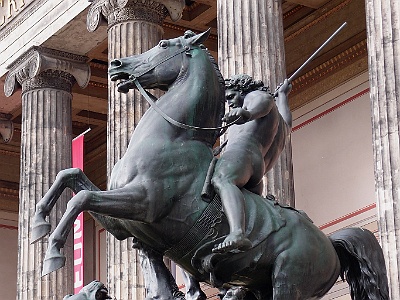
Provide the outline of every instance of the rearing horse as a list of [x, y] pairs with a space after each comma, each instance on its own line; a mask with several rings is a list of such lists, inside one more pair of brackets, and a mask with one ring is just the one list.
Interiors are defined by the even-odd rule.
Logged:
[[49, 238], [49, 246], [43, 266], [43, 273], [47, 274], [63, 266], [66, 258], [60, 252], [78, 214], [83, 211], [88, 211], [112, 234], [119, 240], [134, 236], [158, 254], [169, 257], [200, 281], [206, 281], [218, 287], [240, 286], [249, 291], [249, 298], [280, 300], [318, 299], [324, 295], [336, 281], [340, 273], [344, 273], [351, 284], [354, 299], [387, 300], [387, 285], [382, 252], [375, 238], [370, 232], [359, 229], [344, 230], [329, 239], [304, 215], [295, 210], [281, 207], [273, 201], [243, 190], [246, 201], [246, 234], [253, 244], [247, 252], [215, 254], [211, 251], [215, 244], [228, 234], [229, 227], [217, 194], [210, 202], [202, 200], [201, 192], [213, 156], [211, 148], [218, 136], [218, 130], [195, 130], [194, 128], [217, 128], [221, 125], [224, 103], [224, 81], [216, 65], [202, 45], [209, 32], [162, 41], [156, 46], [143, 54], [112, 61], [109, 71], [111, 80], [120, 80], [118, 87], [119, 92], [127, 92], [137, 82], [145, 88], [160, 88], [168, 91], [143, 116], [133, 134], [126, 153], [113, 169], [108, 191], [99, 191], [80, 170], [74, 169], [61, 171], [50, 189], [37, 205], [33, 223], [32, 239], [37, 240], [50, 232], [50, 224], [45, 220], [63, 190], [68, 186], [77, 194], [68, 202], [67, 209], [58, 225]]

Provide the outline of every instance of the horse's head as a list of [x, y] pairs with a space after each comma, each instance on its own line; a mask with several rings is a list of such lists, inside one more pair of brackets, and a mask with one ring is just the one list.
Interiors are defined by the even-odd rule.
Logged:
[[194, 51], [199, 50], [200, 45], [209, 37], [210, 30], [196, 35], [187, 33], [184, 36], [168, 40], [161, 40], [158, 45], [144, 53], [124, 58], [116, 59], [110, 62], [109, 75], [112, 81], [121, 80], [118, 84], [118, 91], [126, 93], [129, 89], [136, 88], [132, 80], [136, 78], [144, 88], [159, 88], [166, 91], [170, 85], [174, 82], [182, 71], [184, 56], [192, 56]]

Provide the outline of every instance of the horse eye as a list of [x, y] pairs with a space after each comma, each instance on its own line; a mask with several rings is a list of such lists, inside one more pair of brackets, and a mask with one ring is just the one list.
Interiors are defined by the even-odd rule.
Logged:
[[166, 49], [168, 46], [168, 42], [164, 40], [162, 41], [160, 41], [159, 46], [161, 48], [162, 48]]

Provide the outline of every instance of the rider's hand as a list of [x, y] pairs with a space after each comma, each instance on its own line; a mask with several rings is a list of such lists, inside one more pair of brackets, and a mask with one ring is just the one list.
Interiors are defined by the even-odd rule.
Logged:
[[234, 108], [227, 113], [222, 120], [223, 121], [227, 123], [230, 123], [236, 121], [235, 123], [238, 124], [242, 124], [250, 120], [251, 116], [251, 113], [245, 109], [241, 107], [237, 107], [239, 108]]
[[283, 94], [288, 95], [290, 92], [292, 88], [292, 84], [287, 80], [289, 79], [285, 79], [285, 81], [279, 85], [277, 89], [278, 93], [285, 93]]

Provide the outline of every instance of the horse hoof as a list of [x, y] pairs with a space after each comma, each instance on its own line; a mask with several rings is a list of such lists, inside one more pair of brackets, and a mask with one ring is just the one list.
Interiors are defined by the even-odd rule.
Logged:
[[47, 258], [47, 256], [43, 262], [42, 275], [42, 277], [46, 275], [63, 267], [65, 264], [66, 259], [65, 256], [61, 255], [59, 256], [55, 256]]
[[35, 224], [32, 228], [31, 233], [31, 244], [35, 243], [36, 242], [45, 236], [50, 232], [51, 228], [51, 224], [45, 221], [43, 221], [43, 222]]

